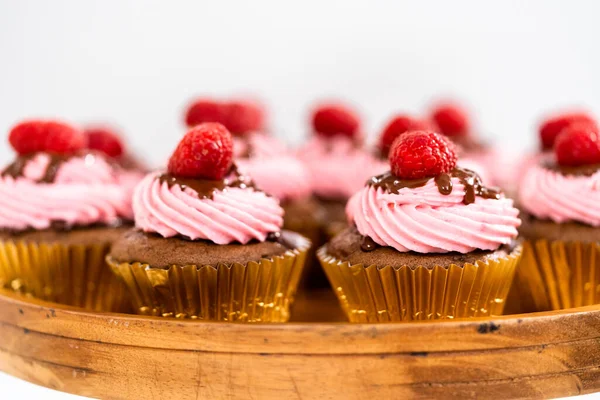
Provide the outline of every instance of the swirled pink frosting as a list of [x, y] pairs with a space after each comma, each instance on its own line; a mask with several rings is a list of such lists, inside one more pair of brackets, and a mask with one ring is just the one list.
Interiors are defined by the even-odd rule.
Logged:
[[286, 146], [283, 142], [276, 138], [267, 134], [258, 132], [253, 132], [240, 136], [234, 136], [234, 158], [236, 159], [247, 156], [249, 154], [253, 157], [259, 158], [268, 157], [273, 157], [287, 152]]
[[452, 178], [453, 190], [449, 195], [441, 194], [433, 179], [421, 187], [400, 189], [398, 194], [385, 192], [382, 188], [366, 186], [354, 195], [348, 203], [346, 211], [350, 222], [354, 222], [360, 233], [371, 238], [379, 245], [392, 247], [401, 252], [413, 251], [421, 253], [470, 252], [477, 249], [486, 250], [494, 250], [503, 244], [509, 244], [518, 234], [517, 229], [520, 224], [517, 210], [513, 205], [513, 201], [504, 197], [497, 199], [476, 198], [475, 203], [464, 205], [465, 187], [458, 178]]
[[120, 218], [126, 218], [131, 215], [130, 203], [119, 184], [113, 167], [100, 156], [92, 155], [72, 158], [60, 164], [53, 183], [36, 182], [43, 177], [50, 163], [50, 156], [40, 153], [29, 160], [23, 170], [23, 176], [15, 178], [8, 175], [0, 177], [0, 227], [13, 230], [23, 230], [31, 228], [39, 230], [49, 228], [53, 222], [63, 222], [70, 226], [83, 226], [96, 223], [111, 224], [118, 222]]
[[296, 200], [306, 198], [311, 194], [312, 189], [308, 172], [303, 164], [293, 155], [283, 153], [276, 156], [263, 158], [255, 157], [248, 159], [241, 159], [236, 162], [240, 169], [249, 175], [260, 189], [273, 196], [281, 200]]
[[[600, 226], [600, 171], [590, 176], [584, 176], [564, 175], [560, 172], [551, 170], [536, 163], [528, 168], [519, 186], [519, 199], [522, 207], [528, 212], [538, 218], [551, 220], [557, 223], [576, 221], [596, 227]], [[538, 156], [538, 160], [543, 158]]]
[[155, 232], [166, 238], [181, 235], [193, 240], [200, 239], [209, 240], [217, 244], [225, 244], [236, 242], [244, 244], [254, 239], [264, 241], [269, 233], [280, 231], [283, 223], [283, 210], [276, 199], [251, 188], [243, 188], [229, 187], [224, 190], [216, 190], [211, 198], [200, 198], [197, 192], [188, 187], [184, 188], [177, 184], [171, 186], [159, 179], [159, 173], [151, 173], [145, 177], [136, 188], [133, 198], [133, 205], [136, 227], [146, 232]]
[[372, 154], [362, 147], [357, 148], [351, 139], [339, 136], [330, 138], [315, 136], [302, 148], [298, 152], [298, 156], [308, 170], [313, 191], [317, 195], [325, 198], [344, 199], [348, 198], [363, 186], [370, 177], [377, 174], [382, 164]]

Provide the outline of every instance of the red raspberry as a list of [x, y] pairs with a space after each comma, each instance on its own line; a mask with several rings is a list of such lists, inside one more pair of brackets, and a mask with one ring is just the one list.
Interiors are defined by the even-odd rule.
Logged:
[[248, 101], [231, 101], [225, 105], [226, 111], [226, 120], [224, 124], [233, 134], [243, 134], [255, 131], [260, 131], [264, 129], [264, 124], [265, 120], [264, 111], [260, 105], [256, 103]]
[[438, 106], [433, 110], [431, 118], [439, 128], [441, 133], [449, 137], [456, 137], [469, 135], [470, 130], [470, 123], [466, 111], [454, 104], [447, 103]]
[[188, 127], [192, 127], [205, 122], [218, 122], [224, 124], [226, 123], [227, 111], [226, 105], [216, 101], [207, 99], [199, 99], [192, 103], [187, 110], [185, 117], [185, 122]]
[[379, 144], [379, 148], [383, 156], [387, 157], [391, 146], [395, 139], [402, 134], [409, 131], [422, 130], [435, 130], [432, 123], [426, 120], [417, 119], [407, 115], [398, 115], [391, 120], [386, 126], [380, 136]]
[[47, 152], [61, 154], [65, 154], [72, 153], [85, 147], [86, 141], [85, 136], [82, 131], [68, 124], [58, 121], [28, 120], [20, 123], [12, 128], [9, 134], [9, 141], [14, 150], [21, 155], [37, 152]]
[[572, 112], [568, 113], [564, 113], [547, 119], [540, 124], [539, 131], [540, 138], [542, 145], [542, 149], [547, 150], [552, 149], [553, 146], [557, 137], [561, 132], [564, 129], [572, 124], [587, 123], [595, 127], [597, 127], [596, 121], [592, 117], [585, 113], [581, 112]]
[[85, 134], [87, 138], [87, 148], [90, 149], [99, 151], [107, 155], [107, 156], [117, 158], [123, 155], [124, 151], [124, 146], [120, 137], [116, 132], [104, 127], [93, 127], [85, 130]]
[[600, 164], [600, 134], [597, 128], [585, 122], [584, 123], [572, 124], [563, 129], [556, 139], [554, 146], [555, 155], [560, 166], [578, 166], [594, 164]]
[[437, 176], [443, 173], [451, 171], [456, 165], [457, 159], [455, 146], [446, 136], [430, 131], [412, 131], [402, 135], [395, 140], [390, 149], [389, 158], [392, 173], [397, 176], [403, 179], [417, 179]]
[[339, 135], [346, 136], [352, 138], [358, 135], [360, 126], [360, 122], [356, 113], [347, 107], [337, 104], [326, 104], [317, 108], [312, 115], [312, 125], [315, 132], [323, 136], [328, 137]]
[[172, 175], [185, 178], [201, 178], [213, 180], [218, 180], [223, 179], [231, 167], [233, 155], [233, 142], [232, 137], [228, 130], [220, 123], [204, 123], [192, 128], [187, 132], [178, 145], [171, 157], [168, 164], [168, 170]]

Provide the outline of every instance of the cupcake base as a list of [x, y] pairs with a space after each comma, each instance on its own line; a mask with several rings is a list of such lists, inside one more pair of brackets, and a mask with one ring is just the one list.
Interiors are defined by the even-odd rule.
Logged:
[[462, 318], [501, 315], [508, 292], [521, 251], [520, 245], [512, 249], [504, 248], [491, 252], [479, 251], [466, 254], [455, 253], [426, 255], [414, 253], [401, 253], [390, 248], [380, 247], [373, 251], [362, 251], [361, 246], [362, 238], [355, 228], [350, 228], [336, 236], [329, 244], [318, 250], [318, 256], [345, 312], [351, 322], [380, 322]]
[[298, 234], [286, 231], [282, 232], [281, 241], [245, 244], [218, 245], [204, 241], [193, 241], [177, 238], [165, 238], [132, 230], [116, 243], [107, 260], [114, 272], [124, 280], [133, 298], [137, 312], [143, 315], [148, 315], [218, 321], [247, 322], [286, 322], [289, 318], [289, 308], [293, 300], [310, 244], [309, 240]]
[[69, 231], [49, 230], [14, 233], [0, 232], [0, 285], [41, 299], [84, 308], [96, 311], [125, 311], [129, 306], [124, 285], [114, 276], [104, 261], [113, 240], [128, 228], [100, 227], [92, 228], [79, 228]]

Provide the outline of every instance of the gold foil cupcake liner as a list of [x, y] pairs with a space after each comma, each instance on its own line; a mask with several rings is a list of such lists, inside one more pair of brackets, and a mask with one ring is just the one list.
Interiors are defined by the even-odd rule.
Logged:
[[514, 287], [511, 291], [510, 302], [517, 302], [520, 311], [542, 311], [555, 310], [596, 304], [600, 303], [600, 245], [596, 243], [568, 242], [558, 241], [539, 240], [535, 241], [526, 241], [523, 246], [523, 256], [516, 273]]
[[154, 268], [147, 264], [138, 262], [128, 263], [119, 263], [108, 256], [107, 261], [115, 273], [122, 278], [131, 293], [135, 308], [139, 314], [146, 315], [218, 321], [243, 322], [286, 322], [289, 318], [289, 308], [293, 301], [311, 241], [299, 236], [295, 248], [281, 255], [255, 262], [227, 264], [212, 265], [173, 265], [168, 268]]
[[515, 248], [508, 256], [486, 261], [479, 261], [473, 264], [451, 265], [447, 268], [438, 265], [432, 268], [404, 266], [400, 267], [353, 264], [342, 261], [328, 254], [326, 245], [317, 252], [320, 261], [350, 322], [363, 323], [480, 317], [501, 315], [521, 252], [521, 247]]
[[110, 244], [78, 245], [64, 245], [58, 242], [52, 243], [38, 243], [8, 240], [0, 242], [0, 286], [11, 288], [16, 291], [44, 300], [84, 308], [95, 311], [123, 311], [129, 307], [125, 285], [111, 272], [105, 261], [105, 257], [109, 250]]

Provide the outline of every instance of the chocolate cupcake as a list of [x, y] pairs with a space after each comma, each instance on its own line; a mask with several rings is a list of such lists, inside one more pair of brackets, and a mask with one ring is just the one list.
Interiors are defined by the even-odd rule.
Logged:
[[322, 229], [327, 236], [331, 237], [346, 227], [345, 208], [348, 198], [360, 188], [368, 178], [374, 174], [378, 164], [376, 159], [364, 145], [364, 139], [360, 130], [360, 121], [356, 114], [351, 110], [339, 104], [325, 104], [318, 107], [312, 115], [312, 126], [314, 133], [311, 139], [299, 149], [298, 156], [309, 172], [314, 195], [318, 200], [323, 211]]
[[349, 200], [347, 208], [348, 219], [352, 226], [335, 237], [317, 253], [342, 306], [351, 322], [380, 322], [501, 315], [521, 249], [514, 245], [520, 220], [511, 200], [506, 198], [499, 190], [485, 187], [475, 172], [457, 167], [454, 145], [443, 136], [427, 131], [413, 131], [403, 135], [394, 142], [390, 154], [391, 171], [373, 178]]
[[600, 164], [600, 139], [596, 126], [586, 123], [575, 123], [567, 127], [555, 138], [554, 154], [540, 157], [529, 167], [520, 183], [519, 192], [520, 204], [525, 213], [521, 233], [525, 240], [523, 256], [515, 281], [515, 288], [522, 308], [531, 311], [541, 311], [583, 306], [600, 303], [600, 251], [598, 246], [600, 221], [600, 174], [597, 169]]
[[0, 284], [43, 299], [100, 311], [119, 311], [126, 303], [124, 287], [113, 275], [104, 260], [110, 245], [117, 236], [125, 230], [122, 226], [124, 219], [131, 215], [130, 202], [118, 181], [119, 168], [101, 154], [84, 150], [85, 138], [82, 131], [64, 123], [52, 121], [27, 121], [13, 127], [8, 138], [19, 157], [3, 171], [0, 180]]
[[233, 142], [230, 133], [219, 123], [205, 123], [192, 128], [181, 141], [169, 161], [168, 173], [150, 173], [136, 188], [133, 203], [136, 228], [122, 236], [114, 245], [107, 259], [114, 272], [125, 281], [134, 299], [137, 311], [142, 314], [208, 320], [251, 322], [285, 322], [289, 317], [289, 308], [295, 293], [310, 242], [299, 234], [281, 230], [284, 212], [277, 199], [257, 189], [251, 180], [232, 166]]

